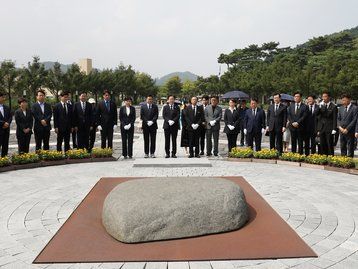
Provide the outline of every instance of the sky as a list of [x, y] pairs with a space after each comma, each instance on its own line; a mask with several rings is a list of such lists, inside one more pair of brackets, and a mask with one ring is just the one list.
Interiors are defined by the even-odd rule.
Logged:
[[82, 58], [91, 58], [95, 68], [114, 68], [120, 64], [131, 65], [136, 70], [150, 74], [154, 79], [175, 71], [190, 71], [198, 75], [206, 76], [219, 73], [219, 65], [216, 60], [221, 53], [228, 53], [237, 48], [243, 48], [250, 44], [260, 44], [271, 41], [280, 42], [281, 46], [295, 46], [311, 38], [358, 26], [358, 0], [215, 0], [182, 0], [178, 1], [166, 0], [82, 0], [14, 0], [10, 1], [0, 0], [0, 60], [9, 59], [16, 61], [17, 66], [25, 65], [36, 55], [40, 56], [41, 61], [58, 61], [64, 64], [70, 64]]

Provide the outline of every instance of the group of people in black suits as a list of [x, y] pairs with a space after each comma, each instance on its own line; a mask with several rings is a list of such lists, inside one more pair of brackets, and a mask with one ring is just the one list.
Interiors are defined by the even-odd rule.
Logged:
[[[358, 138], [358, 108], [351, 103], [351, 97], [346, 94], [341, 97], [342, 105], [338, 108], [331, 100], [329, 92], [322, 92], [322, 103], [317, 103], [314, 96], [308, 96], [304, 104], [301, 92], [296, 92], [292, 103], [287, 106], [281, 102], [281, 94], [273, 94], [273, 102], [269, 107], [266, 114], [264, 110], [258, 106], [257, 98], [251, 98], [249, 109], [242, 103], [238, 105], [234, 99], [229, 100], [229, 107], [222, 113], [218, 97], [204, 96], [200, 105], [196, 96], [192, 97], [189, 104], [182, 109], [176, 102], [173, 95], [168, 96], [167, 103], [163, 108], [165, 147], [166, 158], [176, 158], [178, 131], [182, 128], [181, 147], [189, 147], [189, 158], [204, 156], [205, 144], [207, 156], [218, 156], [218, 145], [221, 119], [223, 113], [225, 126], [223, 131], [227, 136], [229, 153], [237, 144], [237, 137], [241, 133], [240, 145], [244, 144], [242, 137], [246, 136], [246, 144], [257, 151], [261, 150], [261, 143], [263, 134], [269, 136], [270, 148], [283, 152], [283, 134], [289, 130], [291, 136], [292, 152], [309, 155], [317, 152], [326, 155], [334, 155], [335, 142], [339, 135], [341, 146], [341, 155], [354, 157], [355, 138]], [[61, 92], [60, 101], [52, 109], [50, 104], [45, 102], [45, 92], [39, 89], [36, 96], [37, 101], [30, 109], [25, 98], [18, 99], [19, 108], [15, 112], [15, 120], [17, 125], [16, 134], [19, 153], [29, 153], [29, 146], [32, 133], [35, 137], [36, 150], [43, 149], [48, 151], [52, 116], [57, 140], [57, 150], [61, 152], [63, 143], [65, 151], [69, 150], [71, 134], [76, 136], [77, 147], [91, 151], [94, 145], [97, 129], [101, 134], [101, 148], [113, 148], [113, 133], [118, 121], [117, 107], [107, 90], [103, 92], [103, 100], [99, 102], [97, 106], [88, 102], [86, 92], [80, 93], [78, 102], [71, 104], [68, 92]], [[141, 128], [143, 132], [145, 158], [155, 158], [156, 140], [159, 110], [151, 95], [148, 95], [140, 110]], [[133, 148], [134, 126], [136, 118], [136, 111], [132, 104], [132, 97], [126, 97], [123, 105], [119, 110], [119, 117], [122, 142], [122, 154], [124, 158], [133, 158]], [[0, 93], [0, 148], [2, 157], [8, 155], [8, 147], [12, 114], [8, 106], [4, 104], [5, 94]]]
[[307, 155], [317, 153], [327, 155], [334, 155], [334, 149], [336, 138], [340, 137], [341, 151], [341, 156], [354, 157], [355, 139], [358, 135], [357, 107], [351, 103], [351, 98], [348, 94], [344, 94], [341, 98], [342, 104], [339, 108], [331, 101], [331, 97], [329, 92], [326, 91], [322, 93], [322, 101], [318, 104], [315, 99], [315, 96], [311, 95], [306, 98], [306, 104], [302, 100], [302, 95], [299, 91], [294, 94], [294, 101], [288, 107], [281, 103], [281, 98], [280, 94], [274, 94], [274, 103], [269, 106], [267, 113], [267, 126], [266, 131], [270, 138], [270, 148], [275, 148], [282, 154], [282, 134], [289, 128], [291, 139], [292, 152], [296, 152]]
[[[103, 100], [99, 102], [97, 107], [87, 101], [87, 92], [81, 92], [79, 96], [79, 101], [73, 104], [69, 99], [69, 93], [65, 91], [60, 93], [60, 101], [52, 108], [50, 104], [45, 102], [45, 90], [39, 89], [36, 94], [36, 101], [30, 109], [26, 98], [19, 98], [18, 102], [19, 107], [14, 114], [17, 127], [16, 130], [16, 136], [18, 143], [18, 153], [28, 153], [32, 133], [35, 136], [36, 150], [49, 150], [50, 133], [52, 128], [51, 123], [53, 117], [54, 130], [57, 135], [57, 151], [66, 151], [70, 149], [70, 137], [75, 135], [74, 143], [75, 147], [91, 151], [94, 145], [96, 133], [99, 129], [101, 133], [101, 144], [102, 148], [108, 147], [113, 148], [113, 132], [117, 123], [117, 107], [115, 103], [110, 100], [110, 91], [104, 91], [103, 96]], [[8, 106], [4, 105], [5, 98], [5, 94], [0, 93], [0, 137], [1, 157], [8, 155], [8, 150], [10, 130], [10, 126], [12, 119], [12, 114]]]

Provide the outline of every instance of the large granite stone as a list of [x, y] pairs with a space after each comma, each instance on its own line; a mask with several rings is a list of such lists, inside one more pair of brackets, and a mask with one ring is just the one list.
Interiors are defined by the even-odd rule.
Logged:
[[197, 177], [185, 178], [172, 177], [174, 178], [151, 178], [130, 180], [120, 184], [109, 193], [104, 202], [102, 221], [104, 226], [109, 234], [118, 240], [127, 243], [131, 243], [190, 237], [236, 230], [243, 226], [248, 221], [248, 209], [243, 191], [238, 185], [231, 181], [220, 178], [201, 178]]

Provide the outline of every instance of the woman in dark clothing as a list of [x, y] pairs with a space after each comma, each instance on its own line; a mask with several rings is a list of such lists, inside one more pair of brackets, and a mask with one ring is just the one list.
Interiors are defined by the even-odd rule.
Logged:
[[238, 134], [240, 131], [240, 121], [241, 121], [239, 112], [236, 108], [236, 101], [232, 98], [229, 102], [229, 108], [225, 109], [224, 118], [225, 125], [224, 129], [224, 133], [226, 133], [228, 141], [228, 146], [229, 154], [232, 149], [233, 148], [237, 146], [237, 140]]
[[28, 153], [29, 151], [29, 147], [32, 133], [33, 123], [33, 117], [31, 111], [28, 107], [28, 104], [26, 100], [27, 99], [21, 98], [18, 100], [19, 107], [20, 108], [15, 111], [15, 119], [17, 127], [16, 131], [16, 135], [18, 142], [18, 150], [19, 154], [24, 153]]
[[186, 121], [185, 119], [187, 104], [183, 104], [181, 111], [181, 123], [182, 127], [181, 136], [181, 147], [184, 147], [185, 149], [186, 155], [188, 155], [189, 140], [188, 131], [186, 127]]

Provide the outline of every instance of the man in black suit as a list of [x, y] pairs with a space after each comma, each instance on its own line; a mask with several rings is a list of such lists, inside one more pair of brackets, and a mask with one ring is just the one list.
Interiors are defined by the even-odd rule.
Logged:
[[94, 116], [93, 107], [87, 100], [87, 92], [81, 92], [79, 97], [80, 101], [74, 104], [73, 113], [73, 123], [75, 130], [77, 134], [77, 141], [78, 145], [77, 145], [79, 149], [85, 149], [89, 150], [89, 136], [90, 132], [93, 128]]
[[107, 89], [103, 93], [103, 100], [98, 103], [96, 115], [97, 119], [96, 121], [98, 125], [98, 129], [101, 133], [101, 147], [105, 149], [107, 145], [109, 148], [113, 148], [113, 134], [114, 130], [117, 126], [118, 118], [117, 107], [115, 103], [110, 98], [110, 93]]
[[175, 99], [174, 95], [169, 95], [167, 99], [168, 104], [163, 107], [163, 117], [164, 121], [163, 126], [165, 137], [165, 146], [166, 158], [170, 158], [170, 138], [172, 141], [172, 157], [176, 159], [177, 145], [177, 136], [179, 128], [180, 108], [174, 103]]
[[53, 111], [55, 132], [57, 135], [57, 151], [62, 151], [62, 144], [64, 141], [64, 149], [66, 153], [70, 148], [70, 136], [73, 129], [73, 116], [72, 106], [68, 104], [69, 93], [66, 91], [60, 92], [60, 102], [56, 104]]
[[319, 112], [319, 107], [315, 102], [315, 96], [311, 95], [310, 95], [306, 98], [307, 102], [308, 111], [305, 123], [304, 140], [305, 155], [314, 154], [316, 153], [316, 136], [317, 138], [316, 129], [316, 119]]
[[[36, 150], [40, 150], [41, 148], [44, 150], [49, 150], [49, 143], [51, 126], [52, 110], [51, 105], [45, 102], [45, 91], [41, 89], [37, 91], [36, 99], [37, 97], [37, 102], [33, 104], [32, 108], [32, 112], [34, 119], [34, 131], [36, 146]], [[43, 148], [42, 146], [43, 143]]]
[[10, 131], [10, 125], [12, 121], [12, 115], [9, 107], [5, 105], [4, 104], [6, 98], [4, 93], [0, 93], [0, 141], [1, 157], [3, 157], [7, 156], [8, 152], [9, 141]]
[[132, 105], [132, 99], [131, 97], [127, 97], [124, 99], [125, 105], [120, 108], [119, 115], [121, 133], [122, 145], [122, 154], [125, 160], [128, 156], [131, 159], [133, 155], [133, 145], [134, 129], [134, 125], [136, 118], [136, 113], [135, 109]]
[[250, 109], [247, 109], [245, 114], [244, 121], [244, 134], [246, 135], [248, 147], [253, 148], [253, 144], [255, 141], [255, 147], [256, 151], [260, 151], [261, 149], [261, 144], [262, 136], [265, 132], [265, 118], [266, 118], [264, 110], [258, 107], [258, 99], [254, 98], [251, 98], [250, 105]]
[[354, 147], [355, 137], [354, 137], [357, 118], [357, 107], [351, 104], [351, 98], [349, 94], [345, 94], [341, 97], [342, 105], [338, 111], [338, 115], [337, 119], [338, 123], [338, 127], [340, 134], [341, 155], [343, 156], [354, 157]]
[[205, 128], [205, 117], [204, 113], [203, 106], [198, 106], [197, 102], [198, 100], [196, 96], [195, 96], [191, 98], [191, 103], [192, 104], [187, 107], [185, 117], [189, 140], [189, 158], [193, 158], [194, 156], [198, 158], [200, 158], [199, 151], [199, 139], [201, 132], [201, 128]]
[[277, 149], [281, 155], [283, 151], [283, 134], [286, 130], [287, 116], [287, 107], [281, 103], [281, 94], [277, 93], [273, 95], [274, 103], [269, 106], [267, 113], [267, 125], [268, 125], [266, 129], [269, 133], [270, 141], [270, 149]]
[[144, 146], [145, 158], [149, 158], [149, 151], [150, 153], [150, 157], [155, 158], [154, 154], [156, 149], [156, 136], [158, 127], [157, 122], [159, 110], [158, 112], [158, 106], [155, 104], [153, 104], [153, 97], [152, 95], [148, 95], [146, 99], [146, 103], [141, 106], [140, 113], [140, 117], [142, 121], [142, 125], [144, 140]]
[[[242, 123], [246, 113], [246, 111], [248, 108], [246, 105], [246, 100], [242, 100], [240, 103], [240, 105], [238, 107], [238, 111], [240, 115], [240, 117], [242, 121]], [[242, 124], [240, 124], [240, 146], [244, 146], [246, 144], [244, 130], [244, 125]]]
[[16, 129], [16, 137], [18, 141], [18, 150], [19, 154], [26, 153], [30, 152], [29, 151], [29, 147], [32, 133], [33, 123], [33, 119], [31, 111], [28, 107], [27, 99], [23, 98], [19, 98], [18, 101], [19, 107], [20, 108], [15, 111], [15, 119], [17, 128]]
[[[200, 155], [204, 155], [205, 144], [206, 134], [206, 128], [201, 128], [201, 133], [199, 138], [200, 148]], [[204, 95], [202, 98], [201, 104], [202, 104], [204, 112], [205, 114], [205, 110], [208, 105], [209, 105], [209, 101], [210, 99], [208, 95]]]
[[334, 141], [333, 137], [336, 133], [337, 123], [337, 106], [330, 101], [330, 93], [326, 91], [322, 93], [323, 102], [320, 104], [320, 108], [318, 116], [316, 120], [316, 128], [317, 136], [319, 136], [320, 142], [320, 154], [329, 155], [334, 155]]
[[[72, 133], [71, 131], [72, 141], [72, 145], [73, 149], [77, 149], [78, 148], [77, 137], [77, 133], [74, 127]], [[74, 108], [74, 104], [71, 100], [70, 97], [70, 93], [69, 95], [69, 99], [68, 97], [67, 104], [69, 105], [73, 108]]]
[[305, 126], [304, 126], [308, 112], [307, 107], [302, 101], [302, 94], [299, 92], [294, 92], [294, 102], [289, 105], [288, 112], [288, 117], [289, 127], [291, 134], [292, 153], [297, 153], [297, 144], [298, 146], [298, 153], [303, 155], [303, 148], [304, 134]]

